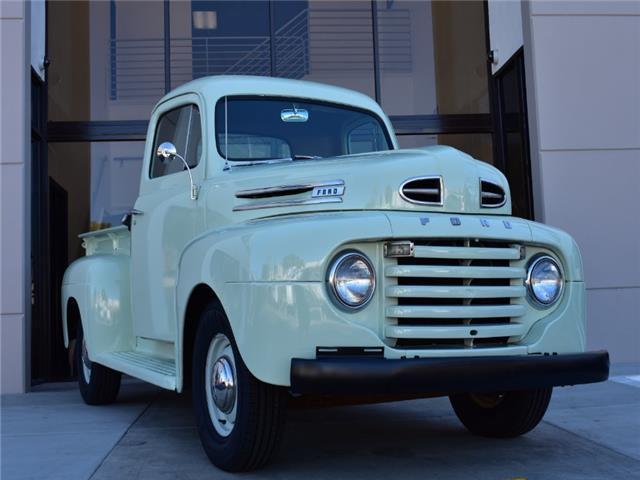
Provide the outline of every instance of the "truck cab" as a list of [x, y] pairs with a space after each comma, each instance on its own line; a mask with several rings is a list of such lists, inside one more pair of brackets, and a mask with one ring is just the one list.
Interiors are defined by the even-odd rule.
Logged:
[[473, 434], [503, 437], [520, 436], [535, 427], [545, 413], [553, 387], [603, 381], [608, 377], [608, 353], [585, 351], [585, 286], [579, 249], [571, 237], [560, 230], [512, 216], [509, 186], [502, 172], [453, 148], [442, 146], [400, 150], [391, 123], [377, 103], [365, 95], [338, 87], [293, 80], [256, 77], [223, 76], [202, 78], [181, 86], [160, 100], [150, 117], [138, 197], [122, 225], [81, 235], [87, 255], [73, 263], [65, 273], [62, 290], [64, 344], [72, 346], [81, 394], [89, 405], [115, 402], [123, 373], [179, 393], [191, 388], [196, 421], [204, 449], [214, 465], [232, 472], [262, 467], [273, 455], [280, 440], [288, 401], [301, 397], [384, 399], [449, 396], [457, 416]]

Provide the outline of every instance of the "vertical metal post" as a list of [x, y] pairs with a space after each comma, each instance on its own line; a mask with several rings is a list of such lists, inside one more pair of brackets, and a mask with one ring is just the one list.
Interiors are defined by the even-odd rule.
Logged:
[[171, 89], [171, 47], [170, 43], [171, 39], [170, 22], [170, 7], [169, 0], [164, 0], [163, 5], [164, 33], [164, 75], [165, 93], [168, 93]]
[[116, 18], [116, 5], [115, 0], [110, 0], [110, 64], [111, 68], [110, 79], [110, 96], [111, 100], [117, 100], [117, 46], [116, 39], [117, 41]]
[[270, 49], [270, 74], [272, 77], [277, 76], [276, 51], [276, 40], [275, 35], [276, 31], [275, 20], [275, 3], [273, 0], [269, 0], [269, 9], [268, 13], [269, 17], [269, 27]]
[[381, 103], [381, 90], [380, 67], [379, 50], [378, 17], [376, 0], [371, 0], [372, 35], [373, 39], [373, 58], [374, 80], [374, 89], [376, 102]]

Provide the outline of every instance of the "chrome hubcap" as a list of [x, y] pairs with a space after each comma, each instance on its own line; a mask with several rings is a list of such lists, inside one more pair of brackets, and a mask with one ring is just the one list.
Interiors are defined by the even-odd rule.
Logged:
[[234, 406], [236, 393], [233, 369], [229, 360], [227, 357], [220, 357], [215, 363], [213, 367], [213, 376], [212, 383], [214, 404], [222, 411], [227, 414], [231, 412]]
[[81, 357], [83, 374], [86, 384], [90, 383], [92, 363], [89, 358], [84, 337], [83, 339], [81, 349]]
[[205, 373], [205, 390], [208, 408], [212, 424], [217, 433], [224, 437], [230, 435], [235, 425], [237, 406], [237, 384], [235, 359], [231, 343], [227, 336], [223, 334], [217, 334], [212, 340], [208, 350]]

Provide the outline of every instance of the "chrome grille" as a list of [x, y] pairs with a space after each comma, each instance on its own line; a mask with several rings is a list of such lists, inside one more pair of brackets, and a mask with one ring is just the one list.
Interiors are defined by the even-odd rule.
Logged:
[[406, 181], [400, 186], [400, 195], [407, 201], [412, 203], [428, 205], [442, 205], [442, 195], [443, 189], [441, 176], [426, 176], [413, 178]]
[[386, 321], [384, 333], [387, 341], [398, 348], [463, 348], [506, 345], [510, 339], [520, 337], [526, 333], [528, 327], [517, 320], [526, 313], [526, 305], [518, 300], [526, 295], [524, 280], [526, 273], [522, 266], [513, 266], [521, 259], [521, 249], [518, 244], [470, 240], [447, 240], [449, 241], [414, 242], [412, 257], [388, 258], [385, 269]]

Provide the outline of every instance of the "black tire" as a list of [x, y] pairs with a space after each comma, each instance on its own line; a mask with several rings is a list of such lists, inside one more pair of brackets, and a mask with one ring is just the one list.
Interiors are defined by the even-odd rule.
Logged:
[[83, 366], [83, 357], [82, 355], [84, 336], [81, 322], [78, 322], [77, 334], [75, 348], [75, 365], [80, 392], [83, 399], [88, 405], [103, 405], [113, 403], [117, 398], [119, 392], [121, 380], [121, 373], [99, 364], [95, 363], [90, 363], [89, 382], [85, 377]]
[[534, 429], [542, 419], [548, 407], [552, 392], [552, 387], [532, 390], [512, 391], [501, 394], [463, 394], [450, 396], [450, 401], [457, 416], [467, 429], [474, 434], [487, 437], [502, 438], [508, 438], [520, 436]]
[[[196, 335], [193, 356], [192, 379], [192, 390], [193, 406], [199, 435], [204, 449], [211, 462], [222, 470], [233, 472], [254, 470], [265, 466], [274, 456], [282, 439], [287, 407], [287, 395], [284, 388], [264, 383], [258, 380], [249, 372], [240, 355], [225, 313], [217, 303], [211, 303], [201, 316]], [[226, 436], [221, 435], [215, 428], [209, 411], [207, 389], [210, 385], [206, 380], [206, 364], [210, 345], [218, 334], [223, 334], [228, 338], [234, 356], [236, 393], [235, 422], [230, 433]]]

